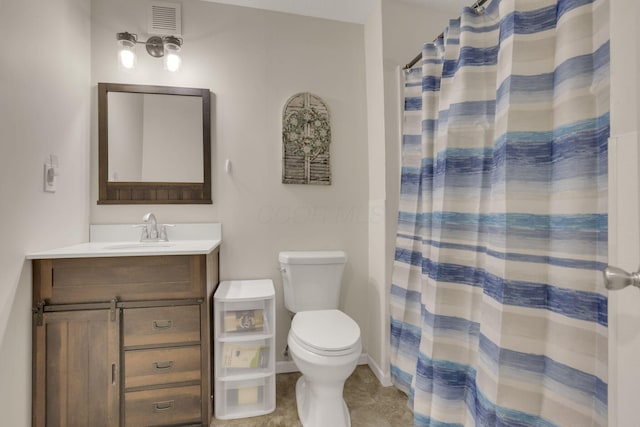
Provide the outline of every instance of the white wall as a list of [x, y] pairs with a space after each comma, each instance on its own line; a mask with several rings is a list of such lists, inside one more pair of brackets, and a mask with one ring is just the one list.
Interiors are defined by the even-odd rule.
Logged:
[[388, 335], [388, 322], [386, 314], [385, 275], [386, 268], [384, 255], [385, 239], [385, 186], [386, 167], [384, 157], [385, 133], [384, 110], [384, 81], [382, 65], [382, 10], [380, 1], [376, 1], [365, 27], [365, 37], [367, 98], [368, 131], [369, 197], [368, 255], [369, 269], [367, 297], [367, 304], [369, 308], [369, 320], [370, 333], [368, 351], [370, 366], [380, 381], [386, 385], [390, 384], [389, 370], [384, 342], [384, 337]]
[[[640, 86], [637, 81], [640, 70], [638, 62], [640, 55], [640, 36], [637, 25], [640, 14], [640, 8], [635, 0], [610, 0], [611, 74], [611, 137], [609, 145], [609, 264], [620, 267], [628, 271], [637, 271], [640, 254], [640, 218], [638, 168], [640, 162], [638, 144], [638, 124], [640, 120]], [[640, 392], [640, 367], [637, 362], [640, 349], [640, 334], [637, 326], [640, 320], [640, 295], [637, 289], [630, 288], [609, 293], [608, 307], [609, 333], [609, 425], [613, 427], [631, 427], [637, 425], [637, 397]]]
[[[344, 249], [350, 257], [345, 274], [342, 307], [360, 324], [366, 349], [368, 333], [367, 317], [368, 307], [363, 301], [367, 291], [367, 227], [368, 217], [366, 106], [363, 26], [359, 25], [191, 0], [182, 0], [183, 66], [178, 74], [165, 73], [161, 60], [149, 57], [140, 46], [136, 71], [129, 74], [117, 69], [114, 34], [121, 31], [137, 32], [141, 39], [146, 39], [145, 0], [92, 0], [92, 95], [95, 102], [97, 82], [134, 83], [209, 88], [213, 94], [213, 205], [135, 206], [97, 206], [97, 111], [92, 102], [92, 148], [91, 223], [138, 222], [145, 212], [153, 210], [162, 222], [218, 221], [222, 223], [221, 279], [273, 278], [277, 294], [277, 353], [280, 360], [289, 326], [289, 318], [284, 308], [277, 259], [278, 252], [285, 250]], [[331, 186], [285, 185], [281, 183], [281, 115], [284, 104], [291, 95], [306, 90], [325, 99], [331, 114], [332, 136], [331, 150], [333, 182]], [[232, 161], [232, 174], [224, 173], [224, 159]]]
[[389, 359], [389, 322], [388, 299], [395, 248], [395, 238], [399, 202], [400, 172], [400, 90], [399, 67], [402, 67], [419, 53], [424, 43], [431, 41], [441, 32], [448, 23], [449, 16], [412, 2], [393, 0], [378, 0], [365, 26], [365, 44], [367, 71], [369, 160], [369, 186], [370, 208], [369, 241], [369, 284], [368, 295], [370, 331], [369, 336], [369, 347], [370, 365], [383, 384], [390, 384]]
[[[90, 33], [89, 4], [83, 0], [3, 0], [0, 15], [0, 38], [4, 40], [0, 62], [0, 232], [2, 240], [0, 250], [0, 424], [8, 426], [29, 426], [31, 418], [31, 263], [24, 260], [26, 253], [69, 244], [86, 239], [88, 234], [90, 69], [89, 42]], [[43, 164], [48, 154], [58, 154], [60, 167], [56, 193], [43, 193]]]

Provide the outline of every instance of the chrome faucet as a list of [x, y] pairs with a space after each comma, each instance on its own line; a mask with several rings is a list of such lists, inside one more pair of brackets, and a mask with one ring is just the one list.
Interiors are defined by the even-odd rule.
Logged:
[[[143, 219], [145, 226], [147, 241], [158, 241], [159, 232], [157, 222], [155, 215], [151, 211], [143, 216]], [[144, 232], [141, 240], [145, 240]]]
[[143, 216], [144, 224], [137, 225], [135, 226], [143, 228], [140, 240], [142, 242], [164, 242], [168, 241], [166, 227], [174, 227], [170, 224], [158, 224], [155, 216], [151, 211]]

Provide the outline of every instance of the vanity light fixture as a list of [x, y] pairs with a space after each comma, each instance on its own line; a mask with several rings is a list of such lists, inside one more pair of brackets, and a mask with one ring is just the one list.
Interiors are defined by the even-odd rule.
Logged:
[[136, 44], [144, 44], [149, 55], [157, 58], [164, 57], [164, 68], [169, 71], [174, 72], [180, 69], [181, 63], [179, 52], [183, 43], [181, 38], [173, 36], [152, 36], [146, 41], [138, 41], [137, 35], [127, 32], [117, 33], [116, 37], [118, 44], [118, 60], [120, 65], [125, 69], [130, 70], [136, 67], [136, 59], [135, 48]]
[[136, 60], [135, 49], [135, 45], [137, 42], [137, 36], [133, 34], [127, 32], [117, 33], [118, 47], [118, 61], [121, 66], [125, 69], [129, 70], [135, 68]]
[[178, 53], [180, 50], [182, 44], [182, 40], [176, 37], [172, 36], [167, 36], [163, 38], [164, 46], [164, 63], [165, 69], [171, 72], [174, 72], [180, 69], [181, 63], [181, 58]]

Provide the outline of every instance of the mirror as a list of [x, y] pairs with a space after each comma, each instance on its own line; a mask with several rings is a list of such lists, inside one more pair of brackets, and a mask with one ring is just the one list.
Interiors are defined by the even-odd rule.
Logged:
[[124, 181], [147, 182], [203, 182], [202, 117], [201, 99], [195, 97], [155, 94], [112, 92], [108, 94], [108, 133], [109, 137], [108, 164], [108, 181], [113, 182]]
[[98, 83], [99, 135], [99, 204], [166, 204], [211, 203], [211, 160], [210, 91], [205, 89], [102, 83]]

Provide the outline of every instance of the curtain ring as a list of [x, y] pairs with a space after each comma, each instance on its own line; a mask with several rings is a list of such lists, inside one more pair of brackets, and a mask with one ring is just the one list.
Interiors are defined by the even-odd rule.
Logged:
[[480, 15], [484, 13], [485, 9], [484, 5], [486, 2], [486, 0], [477, 0], [472, 6], [472, 7], [477, 15]]

